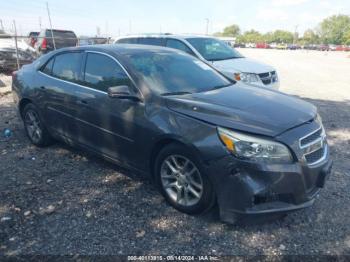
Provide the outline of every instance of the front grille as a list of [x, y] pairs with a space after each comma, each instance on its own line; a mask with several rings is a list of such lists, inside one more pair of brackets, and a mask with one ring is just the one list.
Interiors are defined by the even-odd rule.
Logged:
[[304, 137], [303, 137], [299, 140], [300, 146], [304, 153], [304, 158], [307, 164], [310, 165], [317, 163], [317, 162], [322, 160], [326, 153], [327, 142], [326, 141], [324, 132], [322, 127], [320, 127], [320, 128], [316, 130]]
[[300, 144], [302, 147], [316, 140], [321, 137], [322, 132], [322, 128], [320, 128], [320, 129], [308, 136], [302, 139], [301, 138]]
[[269, 72], [258, 74], [262, 82], [266, 85], [267, 85], [277, 82], [277, 75], [275, 71], [270, 71], [272, 72]]
[[308, 164], [311, 164], [316, 162], [324, 156], [325, 151], [325, 147], [323, 147], [313, 152], [306, 155], [305, 154], [305, 158]]

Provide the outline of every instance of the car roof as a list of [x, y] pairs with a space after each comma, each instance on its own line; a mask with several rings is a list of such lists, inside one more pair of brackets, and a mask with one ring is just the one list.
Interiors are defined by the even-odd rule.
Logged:
[[75, 47], [70, 47], [58, 49], [55, 53], [57, 53], [67, 51], [85, 50], [86, 51], [107, 52], [111, 52], [117, 54], [124, 55], [143, 52], [146, 53], [164, 52], [169, 53], [182, 53], [181, 51], [174, 49], [160, 46], [144, 45], [140, 45], [136, 44], [132, 45], [128, 44], [98, 44], [96, 45], [83, 46]]
[[116, 40], [130, 38], [148, 38], [146, 37], [153, 38], [171, 38], [182, 39], [184, 40], [190, 38], [215, 38], [215, 37], [207, 35], [199, 35], [175, 34], [139, 34], [135, 35], [130, 35], [118, 37], [117, 36]]

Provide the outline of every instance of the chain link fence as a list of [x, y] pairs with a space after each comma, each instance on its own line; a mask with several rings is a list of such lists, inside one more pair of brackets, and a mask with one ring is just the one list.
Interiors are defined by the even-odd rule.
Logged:
[[69, 47], [100, 44], [108, 44], [112, 43], [112, 37], [90, 37], [86, 36], [76, 37], [72, 31], [58, 30], [43, 30], [44, 33], [32, 32], [27, 35], [17, 35], [16, 32], [8, 33], [0, 29], [0, 73], [10, 74], [12, 72], [19, 69], [24, 65], [33, 62], [34, 60], [42, 55], [57, 49], [65, 47]]

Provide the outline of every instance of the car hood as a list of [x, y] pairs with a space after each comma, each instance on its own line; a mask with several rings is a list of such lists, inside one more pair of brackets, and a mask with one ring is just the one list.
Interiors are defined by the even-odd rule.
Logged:
[[166, 103], [169, 109], [188, 116], [216, 125], [242, 131], [274, 137], [289, 129], [298, 126], [315, 118], [317, 113], [316, 107], [309, 103], [274, 90], [262, 89], [241, 84], [237, 84], [223, 88], [206, 92], [177, 96], [172, 96], [166, 97]]
[[249, 73], [253, 73], [257, 74], [264, 73], [272, 71], [276, 71], [275, 70], [274, 68], [270, 66], [249, 58], [237, 58], [233, 59], [223, 60], [217, 61], [213, 61], [213, 66], [222, 72], [229, 73], [242, 72]]

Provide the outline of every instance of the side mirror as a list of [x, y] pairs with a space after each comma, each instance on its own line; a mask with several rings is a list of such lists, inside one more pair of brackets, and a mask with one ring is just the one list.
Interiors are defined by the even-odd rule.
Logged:
[[131, 93], [130, 90], [129, 86], [125, 85], [121, 85], [119, 86], [109, 87], [108, 90], [108, 96], [112, 98], [127, 99], [138, 101], [140, 100], [139, 97]]

